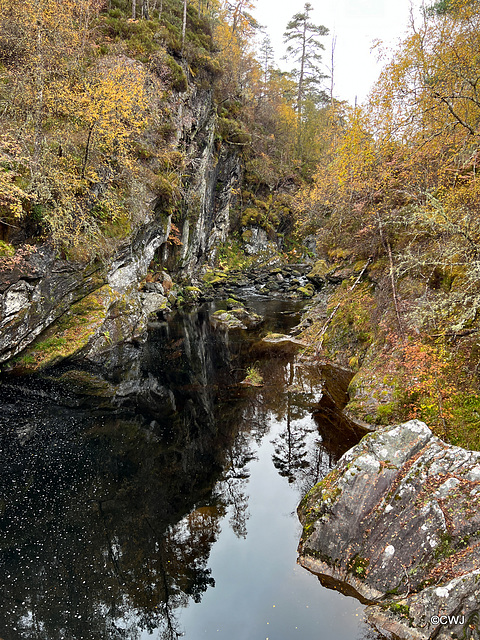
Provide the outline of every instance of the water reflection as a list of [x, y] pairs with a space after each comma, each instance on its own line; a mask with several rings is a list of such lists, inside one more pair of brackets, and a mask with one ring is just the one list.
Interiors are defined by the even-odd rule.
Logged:
[[[110, 373], [61, 367], [47, 376], [13, 380], [5, 378], [0, 385], [2, 408], [0, 437], [2, 474], [0, 478], [0, 636], [4, 640], [135, 639], [148, 632], [170, 640], [180, 637], [183, 628], [177, 615], [214, 587], [216, 578], [208, 564], [226, 518], [233, 534], [240, 541], [247, 537], [252, 499], [251, 469], [265, 441], [270, 448], [268, 455], [278, 473], [301, 492], [313, 484], [329, 467], [332, 455], [313, 443], [320, 438], [309, 416], [309, 406], [318, 394], [318, 374], [296, 367], [293, 353], [265, 351], [257, 335], [213, 330], [208, 320], [208, 308], [197, 313], [178, 315], [173, 322], [158, 325], [143, 348], [129, 347], [112, 352]], [[285, 330], [296, 322], [279, 300], [273, 309], [260, 300], [257, 308], [275, 319], [275, 324], [263, 329]], [[241, 388], [238, 384], [251, 362], [258, 362], [266, 383], [262, 389]], [[271, 443], [265, 439], [273, 417], [280, 426]]]

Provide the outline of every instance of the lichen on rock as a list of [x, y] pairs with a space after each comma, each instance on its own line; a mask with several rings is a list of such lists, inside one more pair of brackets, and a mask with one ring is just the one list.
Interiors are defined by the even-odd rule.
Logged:
[[[433, 632], [438, 633], [435, 637], [462, 637], [464, 626], [478, 619], [478, 601], [480, 597], [480, 454], [446, 444], [432, 434], [424, 423], [414, 420], [403, 424], [386, 427], [367, 435], [341, 458], [335, 469], [306, 495], [299, 507], [299, 516], [304, 527], [299, 549], [299, 563], [313, 572], [349, 584], [364, 599], [375, 605], [368, 609], [369, 620], [379, 629], [402, 638], [430, 638]], [[439, 628], [429, 620], [438, 613], [455, 616], [464, 621]]]

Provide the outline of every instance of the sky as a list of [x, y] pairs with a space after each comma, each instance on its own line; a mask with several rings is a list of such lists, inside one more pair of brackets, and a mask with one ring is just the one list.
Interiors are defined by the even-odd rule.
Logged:
[[[325, 47], [323, 58], [326, 65], [330, 66], [332, 35], [336, 36], [334, 71], [334, 94], [338, 99], [347, 100], [353, 105], [357, 99], [358, 105], [365, 100], [372, 86], [379, 75], [384, 62], [379, 62], [377, 53], [371, 50], [372, 45], [377, 38], [390, 48], [407, 32], [411, 7], [418, 20], [418, 10], [423, 0], [309, 0], [313, 8], [311, 19], [314, 24], [322, 24], [330, 30], [330, 34], [322, 39]], [[274, 47], [276, 64], [286, 71], [291, 63], [280, 60], [286, 51], [283, 42], [283, 34], [287, 24], [294, 14], [303, 11], [305, 0], [257, 0], [254, 16], [265, 27]]]

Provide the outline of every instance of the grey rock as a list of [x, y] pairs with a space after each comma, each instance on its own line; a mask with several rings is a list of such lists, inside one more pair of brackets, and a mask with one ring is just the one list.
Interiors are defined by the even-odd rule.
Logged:
[[220, 310], [213, 313], [210, 317], [210, 321], [215, 328], [232, 329], [252, 329], [263, 323], [263, 318], [259, 315], [242, 307], [236, 309], [232, 309], [228, 311], [224, 311]]
[[[478, 624], [480, 591], [480, 454], [446, 444], [434, 436], [425, 424], [415, 420], [400, 425], [383, 428], [366, 436], [342, 457], [334, 470], [308, 493], [298, 509], [304, 529], [299, 549], [299, 563], [313, 572], [346, 583], [371, 604], [381, 601], [382, 604], [367, 609], [372, 624], [384, 632], [403, 638], [436, 638], [463, 637], [473, 619]], [[459, 621], [444, 626], [432, 623], [431, 615], [460, 616]]]
[[278, 252], [277, 245], [268, 239], [267, 231], [255, 225], [244, 230], [242, 234], [242, 238], [244, 242], [244, 250], [247, 255], [257, 256], [262, 253], [275, 254]]

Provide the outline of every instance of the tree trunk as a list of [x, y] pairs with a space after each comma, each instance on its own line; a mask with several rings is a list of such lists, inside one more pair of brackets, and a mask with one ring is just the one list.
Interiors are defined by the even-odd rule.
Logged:
[[132, 20], [136, 20], [136, 0], [132, 0]]
[[93, 131], [95, 126], [95, 122], [90, 128], [89, 131], [87, 141], [84, 158], [81, 175], [82, 179], [85, 177], [85, 172], [89, 157], [90, 148]]
[[185, 40], [186, 25], [187, 9], [187, 0], [184, 0], [183, 7], [183, 17], [182, 32], [182, 36], [181, 47], [183, 53], [184, 44]]
[[302, 112], [303, 88], [304, 80], [304, 71], [306, 52], [306, 39], [307, 19], [305, 19], [303, 27], [302, 50], [301, 62], [299, 80], [298, 87], [297, 102], [297, 106], [298, 118], [300, 122]]
[[332, 37], [331, 56], [331, 66], [330, 73], [331, 71], [330, 90], [330, 104], [333, 109], [334, 103], [334, 70], [335, 56], [336, 40], [336, 36]]
[[42, 34], [43, 24], [43, 16], [37, 19], [36, 55], [37, 60], [35, 76], [35, 98], [34, 121], [34, 131], [33, 169], [35, 174], [38, 174], [39, 167], [42, 139], [41, 135], [44, 103], [45, 69], [44, 65], [43, 46]]

